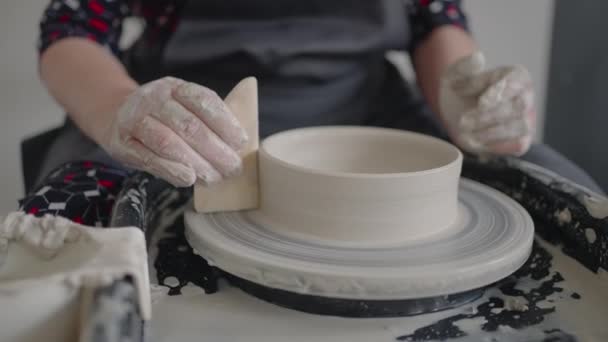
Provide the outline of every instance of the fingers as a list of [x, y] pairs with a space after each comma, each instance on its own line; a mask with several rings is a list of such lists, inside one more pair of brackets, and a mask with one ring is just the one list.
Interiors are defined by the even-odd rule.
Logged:
[[524, 88], [523, 92], [510, 99], [503, 101], [492, 107], [487, 109], [480, 106], [473, 110], [462, 115], [459, 124], [462, 130], [469, 131], [475, 131], [482, 130], [491, 126], [496, 125], [521, 118], [533, 109], [533, 91]]
[[456, 143], [466, 150], [475, 153], [489, 153], [519, 155], [527, 151], [531, 144], [535, 124], [534, 95], [531, 78], [527, 70], [521, 66], [510, 66], [497, 68], [490, 70], [485, 70], [485, 61], [482, 54], [478, 52], [454, 62], [442, 75], [441, 94], [441, 109], [447, 120], [448, 130]]
[[488, 110], [476, 109], [464, 114], [459, 122], [460, 130], [460, 140], [464, 148], [472, 152], [490, 152], [496, 154], [520, 155], [526, 152], [531, 145], [535, 119], [533, 100], [533, 92], [525, 90], [513, 98], [500, 104], [496, 107]]
[[490, 74], [484, 74], [483, 72], [486, 64], [484, 55], [478, 51], [471, 55], [460, 59], [449, 66], [443, 75], [443, 81], [446, 82], [449, 87], [462, 96], [472, 96], [477, 95], [487, 88], [491, 83]]
[[120, 108], [116, 118], [117, 122], [117, 126], [122, 136], [128, 136], [141, 119], [153, 112], [157, 111], [167, 100], [171, 98], [171, 91], [175, 88], [186, 81], [171, 77], [164, 77], [164, 78], [153, 81], [141, 86], [137, 91], [130, 95]]
[[463, 57], [451, 64], [445, 72], [445, 79], [451, 82], [462, 79], [468, 78], [472, 76], [476, 75], [480, 73], [484, 70], [486, 62], [485, 61], [485, 57], [480, 51], [476, 51], [476, 52], [468, 56]]
[[102, 144], [105, 149], [114, 157], [127, 165], [142, 169], [167, 180], [177, 186], [188, 186], [193, 184], [197, 177], [206, 183], [211, 183], [239, 174], [242, 168], [242, 161], [237, 151], [244, 147], [248, 139], [246, 132], [224, 102], [217, 94], [208, 88], [171, 77], [165, 77], [142, 86], [128, 98], [119, 110]]
[[516, 66], [502, 67], [486, 71], [484, 71], [485, 65], [485, 60], [483, 56], [479, 51], [472, 55], [461, 59], [451, 65], [444, 74], [443, 82], [447, 82], [453, 91], [461, 96], [469, 97], [474, 96], [479, 96], [479, 105], [484, 108], [494, 107], [499, 102], [513, 97], [524, 89], [532, 87], [531, 76], [525, 67], [521, 66]]
[[156, 176], [164, 179], [176, 187], [185, 187], [193, 185], [196, 180], [196, 175], [193, 169], [180, 163], [162, 158], [149, 149], [141, 142], [130, 136], [122, 145], [120, 149], [114, 149], [113, 157], [124, 162], [128, 166], [146, 171]]
[[463, 148], [471, 152], [489, 152], [495, 154], [522, 155], [529, 149], [532, 141], [532, 130], [528, 120], [522, 117], [514, 120], [489, 127], [475, 132], [463, 133], [460, 140], [464, 143]]
[[478, 100], [480, 108], [487, 109], [495, 107], [501, 103], [513, 98], [526, 91], [532, 93], [532, 83], [531, 78], [527, 70], [521, 66], [514, 66], [497, 73], [498, 79], [493, 82], [481, 95]]
[[171, 77], [165, 77], [154, 81], [153, 81], [144, 85], [140, 88], [139, 95], [142, 99], [141, 103], [138, 106], [138, 111], [146, 115], [158, 110], [165, 102], [171, 98], [173, 89], [175, 89], [181, 85], [186, 83], [185, 81]]
[[248, 141], [247, 133], [241, 126], [236, 118], [230, 111], [221, 98], [213, 91], [205, 87], [192, 83], [184, 83], [175, 89], [173, 96], [177, 101], [203, 121], [210, 130], [211, 130], [233, 149], [237, 151], [241, 149]]
[[521, 156], [527, 152], [530, 148], [532, 143], [532, 138], [529, 136], [523, 137], [514, 141], [504, 142], [489, 144], [487, 148], [493, 152], [494, 154], [505, 155]]
[[195, 152], [207, 161], [222, 175], [226, 177], [233, 176], [240, 173], [242, 168], [242, 161], [239, 155], [216, 134], [201, 120], [186, 108], [176, 101], [171, 99], [165, 103], [158, 113], [153, 113], [159, 120], [167, 126], [174, 132]]
[[133, 136], [149, 149], [162, 158], [177, 162], [192, 168], [199, 179], [208, 184], [219, 181], [222, 177], [216, 169], [206, 160], [197, 153], [182, 139], [170, 128], [153, 117], [145, 117], [135, 128], [133, 132]]
[[[219, 97], [211, 90], [176, 78], [166, 77], [142, 86], [130, 96], [120, 109], [104, 144], [104, 148], [119, 160], [126, 164], [149, 172], [166, 179], [174, 185], [185, 186], [192, 185], [197, 177], [207, 184], [241, 173], [242, 160], [235, 150], [241, 148], [248, 139], [238, 121]], [[192, 109], [186, 108], [173, 97], [181, 100]]]
[[513, 141], [530, 135], [530, 128], [522, 114], [522, 117], [503, 123], [492, 126], [479, 131], [473, 132], [472, 135], [481, 143], [485, 145], [494, 144], [504, 142]]

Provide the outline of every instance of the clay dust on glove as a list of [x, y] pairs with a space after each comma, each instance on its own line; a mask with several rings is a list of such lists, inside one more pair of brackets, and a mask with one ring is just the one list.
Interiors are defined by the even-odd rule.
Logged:
[[245, 145], [248, 139], [245, 131], [220, 97], [213, 91], [200, 85], [170, 77], [166, 77], [143, 85], [130, 95], [118, 111], [106, 135], [102, 146], [112, 157], [128, 166], [146, 171], [156, 176], [163, 178], [176, 186], [191, 186], [199, 179], [208, 185], [241, 172], [242, 162], [237, 152]]
[[508, 66], [487, 70], [484, 56], [480, 51], [451, 64], [442, 75], [440, 94], [440, 109], [442, 117], [447, 126], [448, 133], [457, 145], [467, 151], [474, 153], [486, 153], [520, 155], [526, 153], [531, 144], [535, 125], [534, 92], [531, 78], [527, 70], [522, 66]]

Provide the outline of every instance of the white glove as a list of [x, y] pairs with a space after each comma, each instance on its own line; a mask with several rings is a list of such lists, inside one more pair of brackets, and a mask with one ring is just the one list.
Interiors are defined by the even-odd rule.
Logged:
[[491, 70], [485, 70], [485, 60], [482, 52], [477, 52], [472, 55], [459, 60], [447, 68], [442, 76], [440, 92], [440, 111], [450, 136], [457, 145], [467, 151], [479, 154], [488, 153], [492, 154], [521, 155], [528, 151], [531, 144], [536, 122], [536, 112], [534, 108], [534, 94], [531, 78], [527, 70], [522, 66], [512, 66], [502, 67]]
[[199, 85], [174, 78], [167, 77], [143, 85], [130, 95], [117, 112], [113, 121], [102, 140], [101, 145], [112, 157], [130, 167], [140, 169], [162, 178], [176, 186], [189, 186], [194, 184], [197, 178], [208, 184], [241, 173], [242, 162], [237, 151], [245, 145], [248, 138], [245, 131], [221, 99], [214, 91]]

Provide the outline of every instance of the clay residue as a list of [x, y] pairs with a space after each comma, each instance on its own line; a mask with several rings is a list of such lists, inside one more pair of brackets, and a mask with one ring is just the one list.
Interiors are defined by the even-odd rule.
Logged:
[[47, 215], [41, 218], [21, 212], [13, 212], [8, 215], [0, 227], [0, 263], [3, 259], [3, 257], [8, 251], [8, 246], [10, 242], [17, 242], [22, 243], [30, 248], [32, 252], [41, 257], [50, 258], [56, 255], [66, 243], [76, 241], [80, 236], [80, 232], [72, 222], [64, 218]]
[[608, 198], [602, 197], [603, 198], [584, 195], [581, 201], [586, 208], [588, 212], [591, 216], [595, 218], [600, 219], [608, 218]]
[[592, 228], [585, 228], [585, 235], [588, 242], [588, 243], [593, 244], [597, 239], [597, 235], [594, 229]]
[[560, 211], [559, 210], [554, 213], [559, 225], [562, 226], [566, 224], [569, 224], [572, 220], [572, 216], [570, 210], [566, 208]]

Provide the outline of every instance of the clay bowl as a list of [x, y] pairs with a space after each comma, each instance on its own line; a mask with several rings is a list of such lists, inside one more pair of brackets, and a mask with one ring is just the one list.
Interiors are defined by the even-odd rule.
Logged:
[[291, 237], [323, 244], [359, 247], [375, 247], [401, 244], [426, 239], [449, 229], [458, 217], [458, 184], [462, 163], [462, 154], [456, 147], [439, 139], [407, 131], [367, 127], [330, 126], [292, 130], [273, 135], [263, 141], [259, 151], [260, 187], [260, 209], [250, 213], [252, 218], [266, 228]]

